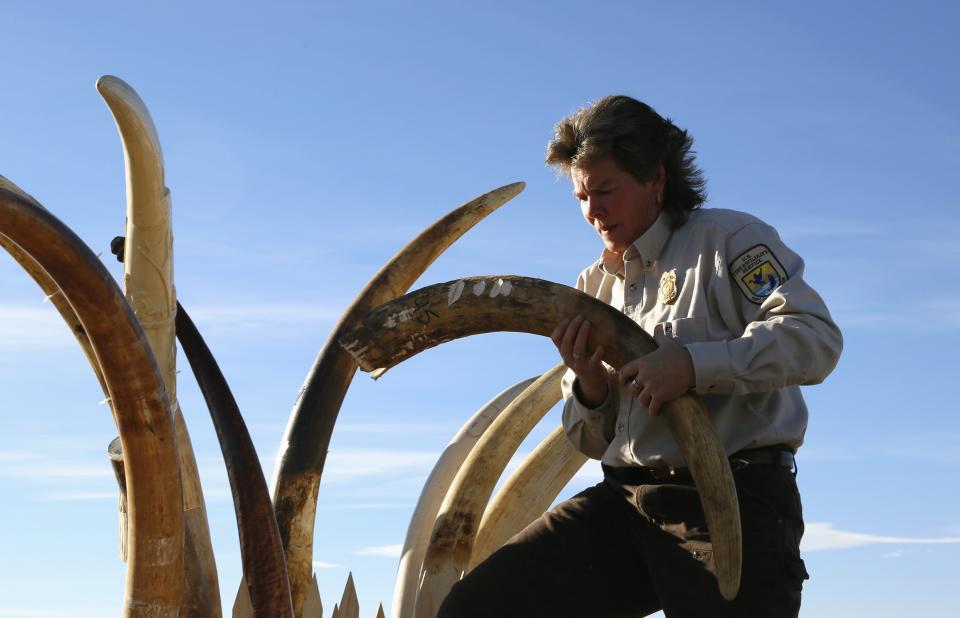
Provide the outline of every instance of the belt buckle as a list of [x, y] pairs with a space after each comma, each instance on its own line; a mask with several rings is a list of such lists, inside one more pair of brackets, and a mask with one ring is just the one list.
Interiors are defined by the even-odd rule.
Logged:
[[659, 481], [666, 481], [674, 479], [677, 477], [678, 472], [676, 468], [671, 466], [664, 467], [658, 467], [650, 468], [650, 474], [653, 479]]

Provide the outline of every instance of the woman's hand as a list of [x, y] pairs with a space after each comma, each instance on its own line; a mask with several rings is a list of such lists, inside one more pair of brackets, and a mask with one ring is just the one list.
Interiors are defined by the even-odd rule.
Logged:
[[608, 382], [607, 371], [602, 362], [603, 347], [599, 346], [589, 355], [587, 346], [591, 325], [581, 314], [571, 318], [561, 320], [550, 336], [558, 350], [565, 365], [577, 375], [578, 397], [585, 406], [592, 408], [599, 406], [607, 397]]
[[656, 337], [659, 346], [656, 350], [642, 357], [626, 363], [619, 371], [619, 381], [623, 384], [628, 384], [631, 392], [655, 417], [659, 414], [662, 406], [684, 395], [695, 386], [695, 371], [688, 351], [669, 336]]

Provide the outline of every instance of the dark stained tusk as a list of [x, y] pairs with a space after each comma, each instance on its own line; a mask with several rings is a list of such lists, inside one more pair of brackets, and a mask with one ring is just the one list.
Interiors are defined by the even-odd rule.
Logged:
[[[461, 337], [495, 331], [525, 332], [548, 336], [561, 319], [581, 314], [593, 324], [587, 349], [604, 346], [604, 361], [615, 368], [656, 348], [656, 342], [635, 323], [614, 308], [569, 287], [537, 279], [512, 276], [473, 277], [426, 287], [378, 307], [342, 336], [340, 341], [364, 371], [385, 370], [426, 349]], [[741, 564], [741, 530], [736, 491], [727, 457], [703, 406], [694, 395], [685, 395], [666, 406], [662, 414], [679, 446], [698, 489], [712, 540], [716, 572], [720, 593], [727, 599], [734, 598], [739, 588]]]
[[253, 444], [233, 395], [212, 354], [183, 307], [178, 302], [176, 317], [176, 333], [184, 353], [190, 364], [209, 409], [220, 443], [232, 490], [240, 540], [244, 577], [247, 583], [254, 616], [294, 617], [283, 549], [267, 485]]
[[332, 433], [341, 406], [357, 367], [350, 355], [344, 352], [337, 343], [346, 326], [355, 322], [373, 307], [403, 295], [434, 260], [456, 240], [477, 223], [523, 190], [524, 183], [514, 183], [485, 194], [457, 208], [426, 229], [393, 257], [367, 284], [344, 314], [315, 360], [292, 411], [278, 454], [273, 496], [277, 519], [286, 554], [294, 611], [301, 616], [305, 597], [313, 584], [312, 566], [314, 529], [319, 485]]
[[32, 257], [64, 294], [79, 319], [97, 358], [109, 393], [125, 456], [125, 476], [128, 494], [129, 540], [124, 615], [174, 618], [179, 614], [181, 594], [183, 531], [182, 493], [175, 436], [167, 394], [143, 331], [111, 275], [88, 247], [66, 226], [35, 203], [14, 192], [0, 188], [0, 232]]

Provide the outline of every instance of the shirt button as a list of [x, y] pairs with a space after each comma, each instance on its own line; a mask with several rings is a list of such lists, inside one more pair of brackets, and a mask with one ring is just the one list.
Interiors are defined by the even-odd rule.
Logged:
[[623, 423], [619, 423], [617, 427], [617, 431], [618, 433], [622, 433], [624, 429], [624, 427]]

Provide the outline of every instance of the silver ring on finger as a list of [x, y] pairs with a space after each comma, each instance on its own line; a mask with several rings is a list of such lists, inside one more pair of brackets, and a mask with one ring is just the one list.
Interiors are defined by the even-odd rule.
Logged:
[[585, 355], [574, 352], [572, 356], [574, 360], [583, 360], [585, 357]]

